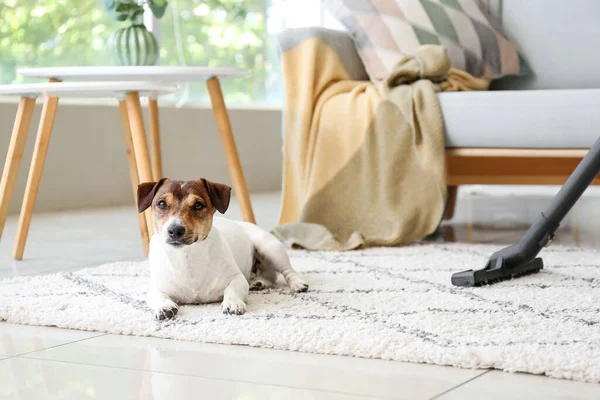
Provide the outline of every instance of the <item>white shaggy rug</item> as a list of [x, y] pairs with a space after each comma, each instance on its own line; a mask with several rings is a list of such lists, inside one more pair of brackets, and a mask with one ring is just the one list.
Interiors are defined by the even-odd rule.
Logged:
[[600, 382], [600, 252], [575, 248], [552, 247], [542, 252], [546, 267], [541, 273], [487, 287], [470, 289], [453, 287], [450, 283], [451, 272], [483, 266], [497, 246], [432, 243], [402, 248], [390, 248], [344, 253], [315, 253], [296, 251], [291, 253], [293, 266], [304, 276], [311, 286], [309, 293], [290, 295], [285, 288], [249, 295], [247, 315], [241, 316], [223, 316], [218, 304], [182, 307], [176, 320], [167, 322], [155, 322], [143, 300], [147, 284], [148, 271], [146, 262], [119, 262], [70, 273], [0, 280], [0, 320], [22, 324], [45, 325], [84, 330], [230, 344], [238, 344], [324, 354], [346, 355], [471, 368], [493, 368], [509, 371], [520, 371], [582, 381]]

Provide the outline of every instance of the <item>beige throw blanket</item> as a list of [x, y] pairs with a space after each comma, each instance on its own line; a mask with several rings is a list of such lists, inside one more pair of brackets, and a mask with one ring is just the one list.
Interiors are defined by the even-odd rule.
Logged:
[[436, 229], [444, 211], [446, 196], [446, 179], [443, 119], [436, 95], [437, 91], [486, 90], [490, 82], [451, 68], [449, 59], [443, 46], [422, 46], [415, 56], [403, 59], [388, 79], [380, 87], [368, 81], [353, 81], [333, 48], [313, 36], [282, 52], [283, 68], [286, 91], [286, 106], [284, 120], [284, 174], [282, 206], [279, 225], [272, 232], [289, 246], [317, 250], [347, 250], [374, 245], [399, 245], [421, 240]]

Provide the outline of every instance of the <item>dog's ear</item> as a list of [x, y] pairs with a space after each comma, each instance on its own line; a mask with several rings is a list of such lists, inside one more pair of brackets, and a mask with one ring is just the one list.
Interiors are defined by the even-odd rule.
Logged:
[[137, 190], [137, 194], [138, 212], [140, 213], [144, 211], [151, 206], [153, 200], [158, 190], [168, 178], [163, 178], [156, 182], [147, 182], [139, 184]]
[[212, 204], [221, 214], [225, 213], [229, 206], [232, 188], [229, 186], [224, 184], [211, 182], [205, 179], [201, 179], [207, 190]]

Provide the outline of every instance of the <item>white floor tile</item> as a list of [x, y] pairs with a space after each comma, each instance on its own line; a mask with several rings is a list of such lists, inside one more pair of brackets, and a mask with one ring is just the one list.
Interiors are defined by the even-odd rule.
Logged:
[[417, 364], [334, 356], [328, 356], [237, 346], [207, 344], [158, 339], [107, 335], [87, 341], [29, 354], [28, 357], [39, 358], [161, 372], [184, 374], [210, 378], [217, 378], [338, 392], [367, 396], [377, 396], [393, 398], [425, 399], [449, 389], [481, 373], [481, 371]]
[[30, 352], [44, 349], [100, 335], [100, 333], [94, 332], [88, 332], [60, 329], [56, 328], [19, 325], [0, 322], [0, 354], [8, 356], [13, 356]]
[[22, 262], [11, 259], [17, 223], [17, 218], [13, 215], [7, 221], [0, 245], [0, 278], [7, 277], [62, 272], [112, 261], [121, 260], [142, 259], [143, 255], [135, 211], [132, 206], [110, 209], [84, 210], [71, 211], [62, 213], [34, 214]]
[[341, 394], [247, 383], [228, 380], [222, 380], [122, 369], [21, 358], [11, 358], [0, 362], [0, 399], [36, 399], [49, 398], [65, 400], [70, 399], [85, 399], [89, 398], [118, 400], [125, 399], [183, 400], [188, 399], [306, 399], [325, 399], [330, 400], [360, 398]]
[[556, 400], [572, 399], [585, 400], [600, 399], [600, 384], [594, 384], [548, 378], [548, 377], [525, 374], [513, 374], [497, 371], [491, 371], [437, 398], [441, 400], [464, 400], [471, 399], [502, 400], [506, 399], [517, 400]]

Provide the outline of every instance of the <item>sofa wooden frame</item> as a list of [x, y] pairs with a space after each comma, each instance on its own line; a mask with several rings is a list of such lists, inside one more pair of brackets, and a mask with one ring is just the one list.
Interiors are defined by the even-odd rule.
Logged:
[[[562, 185], [574, 170], [589, 149], [527, 149], [505, 148], [451, 148], [446, 150], [448, 201], [444, 219], [449, 220], [454, 216], [458, 187], [462, 185], [484, 184], [489, 185]], [[596, 185], [600, 184], [600, 178], [596, 178], [592, 184]]]

